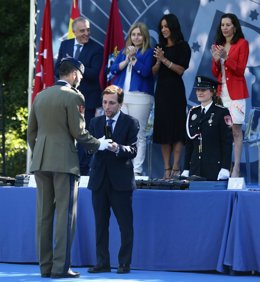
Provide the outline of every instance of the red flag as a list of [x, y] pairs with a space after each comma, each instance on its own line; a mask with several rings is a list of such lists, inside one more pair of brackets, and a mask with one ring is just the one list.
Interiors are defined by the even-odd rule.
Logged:
[[73, 0], [71, 11], [70, 19], [69, 24], [68, 30], [68, 34], [67, 38], [70, 39], [75, 37], [73, 32], [72, 31], [72, 23], [76, 18], [80, 17], [80, 12], [78, 6], [78, 0]]
[[54, 84], [54, 67], [53, 62], [52, 39], [52, 33], [50, 19], [51, 19], [50, 10], [50, 0], [46, 0], [46, 1], [42, 26], [40, 42], [39, 45], [37, 61], [35, 73], [34, 90], [33, 88], [32, 102], [39, 91], [45, 88]]
[[112, 79], [108, 76], [109, 70], [111, 65], [115, 59], [119, 51], [123, 48], [124, 48], [125, 43], [124, 42], [124, 38], [122, 26], [117, 2], [117, 0], [112, 0], [112, 2], [110, 12], [109, 20], [104, 47], [104, 54], [103, 59], [104, 57], [103, 63], [100, 74], [100, 84], [102, 88], [103, 89], [110, 84], [109, 80]]

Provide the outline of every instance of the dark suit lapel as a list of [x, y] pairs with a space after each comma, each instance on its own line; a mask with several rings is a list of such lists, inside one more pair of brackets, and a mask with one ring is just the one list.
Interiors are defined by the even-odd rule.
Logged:
[[73, 57], [74, 53], [74, 47], [75, 39], [72, 40], [68, 42], [70, 43], [67, 45], [68, 47], [66, 56]]
[[79, 55], [78, 59], [79, 59], [81, 62], [83, 57], [85, 59], [87, 55], [89, 46], [89, 43], [85, 43], [87, 44], [84, 44], [82, 49]]
[[116, 125], [113, 132], [113, 136], [120, 136], [120, 132], [121, 132], [123, 128], [122, 128], [124, 125], [124, 120], [125, 116], [123, 112], [120, 112], [120, 114], [117, 121]]
[[98, 130], [101, 135], [101, 137], [105, 135], [105, 131], [106, 119], [105, 115], [104, 115], [99, 118], [101, 118], [101, 122], [97, 122], [98, 126]]
[[77, 58], [81, 61], [85, 61], [86, 60], [86, 56], [88, 56], [88, 51], [91, 46], [91, 39], [88, 40], [90, 41], [83, 45], [83, 46], [79, 55], [79, 58]]

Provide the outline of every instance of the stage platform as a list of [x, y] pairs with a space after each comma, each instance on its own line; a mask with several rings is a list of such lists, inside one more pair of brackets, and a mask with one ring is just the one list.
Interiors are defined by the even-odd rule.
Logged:
[[[132, 265], [133, 269], [152, 270], [195, 271], [215, 271], [224, 272], [229, 268], [235, 271], [260, 271], [260, 224], [258, 217], [260, 202], [260, 193], [256, 191], [193, 191], [185, 190], [181, 191], [165, 190], [135, 190], [133, 198], [134, 220], [134, 244]], [[23, 263], [37, 263], [35, 244], [35, 220], [36, 188], [22, 187], [0, 187], [0, 223], [1, 227], [0, 240], [0, 262]], [[91, 192], [85, 188], [80, 188], [79, 193], [77, 227], [72, 252], [72, 264], [76, 266], [92, 265], [96, 263], [95, 256], [95, 240], [94, 219], [91, 201]], [[117, 254], [120, 240], [119, 231], [114, 216], [112, 216], [110, 227], [111, 266], [117, 267]]]

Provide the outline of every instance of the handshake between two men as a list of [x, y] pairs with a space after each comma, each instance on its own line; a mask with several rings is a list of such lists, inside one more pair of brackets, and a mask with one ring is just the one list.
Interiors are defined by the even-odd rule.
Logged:
[[111, 139], [106, 139], [105, 134], [103, 137], [98, 139], [100, 142], [100, 146], [98, 150], [101, 151], [103, 151], [107, 149], [108, 150], [113, 152], [118, 153], [119, 149], [119, 145]]

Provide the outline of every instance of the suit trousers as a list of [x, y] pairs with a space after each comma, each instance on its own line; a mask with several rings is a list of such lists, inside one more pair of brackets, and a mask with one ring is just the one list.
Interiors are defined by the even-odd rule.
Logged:
[[[70, 266], [70, 251], [75, 229], [78, 191], [78, 177], [74, 175], [66, 173], [62, 173], [41, 171], [35, 171], [35, 178], [37, 185], [37, 249], [39, 260], [40, 269], [42, 274], [49, 273], [66, 273]], [[55, 223], [54, 220], [54, 213], [55, 215]]]
[[113, 189], [113, 188], [108, 175], [104, 175], [103, 180], [102, 187], [94, 192], [92, 189], [92, 202], [95, 216], [96, 234], [96, 247], [97, 265], [110, 266], [109, 243], [109, 222], [111, 213], [110, 209], [111, 207], [119, 225], [121, 236], [121, 245], [118, 256], [118, 260], [120, 265], [124, 264], [129, 265], [131, 264], [133, 244], [133, 222], [132, 199], [132, 195], [133, 191], [120, 191]]

